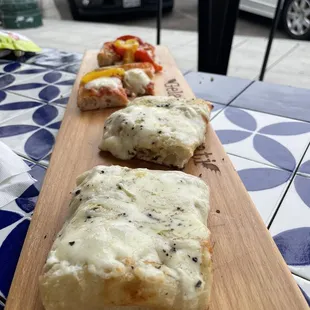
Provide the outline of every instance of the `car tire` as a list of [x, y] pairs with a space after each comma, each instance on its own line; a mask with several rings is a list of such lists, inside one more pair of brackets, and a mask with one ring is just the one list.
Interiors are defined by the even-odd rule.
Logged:
[[68, 0], [71, 13], [73, 19], [76, 20], [82, 20], [82, 17], [74, 0]]
[[[297, 18], [298, 15], [300, 22], [301, 24], [302, 22], [301, 16], [305, 16], [303, 17], [306, 18], [310, 20], [310, 14], [307, 16], [303, 15], [300, 14], [302, 14], [304, 9], [299, 7], [299, 11], [295, 13], [291, 11], [296, 9], [291, 8], [296, 0], [287, 0], [284, 5], [282, 13], [282, 21], [283, 27], [286, 33], [292, 38], [298, 40], [306, 40], [310, 38], [310, 25], [308, 28], [305, 26], [301, 25], [302, 27], [302, 31], [299, 31], [301, 33], [298, 33], [298, 30], [293, 26], [293, 22], [292, 21]], [[310, 11], [310, 0], [305, 0], [306, 5], [305, 9]], [[294, 16], [293, 13], [296, 17], [292, 17]]]

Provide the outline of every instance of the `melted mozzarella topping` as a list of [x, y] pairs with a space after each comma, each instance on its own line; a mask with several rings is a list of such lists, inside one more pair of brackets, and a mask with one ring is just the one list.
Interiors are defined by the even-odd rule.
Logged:
[[192, 299], [200, 292], [204, 290], [205, 283], [201, 275], [201, 267], [202, 257], [201, 242], [209, 239], [209, 230], [205, 224], [209, 210], [209, 191], [207, 185], [199, 178], [176, 171], [152, 171], [145, 169], [132, 169], [116, 166], [98, 166], [78, 177], [78, 186], [74, 192], [70, 207], [72, 215], [57, 238], [49, 255], [46, 265], [47, 270], [51, 268], [59, 275], [78, 272], [86, 263], [90, 272], [106, 278], [121, 276], [128, 270], [134, 273], [137, 277], [147, 281], [158, 280], [168, 276], [178, 282], [184, 299]]
[[145, 72], [141, 69], [132, 69], [125, 72], [124, 81], [127, 87], [130, 90], [137, 95], [143, 95], [145, 92], [145, 90], [148, 85], [151, 81], [151, 80]]
[[116, 89], [122, 86], [120, 79], [111, 77], [101, 77], [103, 78], [98, 78], [91, 81], [84, 85], [86, 86], [83, 86], [87, 89], [97, 89], [97, 90], [103, 87], [108, 88]]
[[[188, 160], [191, 156], [196, 147], [203, 143], [206, 129], [206, 124], [205, 119], [208, 119], [210, 112], [206, 104], [197, 104], [193, 100], [183, 99], [178, 99], [174, 97], [146, 96], [147, 97], [138, 98], [131, 102], [127, 107], [112, 114], [105, 122], [103, 137], [99, 147], [103, 150], [111, 152], [114, 156], [125, 160], [133, 158], [136, 154], [138, 149], [147, 149], [154, 150], [155, 154], [163, 158], [169, 155], [172, 151], [184, 161]], [[188, 153], [189, 148], [192, 153]]]

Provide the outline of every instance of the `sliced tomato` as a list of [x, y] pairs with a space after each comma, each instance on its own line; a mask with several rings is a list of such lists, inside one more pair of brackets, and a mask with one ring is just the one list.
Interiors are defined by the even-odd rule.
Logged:
[[135, 60], [138, 61], [144, 62], [148, 62], [152, 64], [156, 72], [162, 71], [162, 66], [156, 63], [153, 58], [145, 49], [141, 48], [139, 48], [135, 53]]
[[139, 37], [131, 35], [125, 35], [120, 37], [119, 37], [115, 40], [122, 40], [124, 41], [132, 39], [136, 39], [139, 43], [141, 45], [145, 43], [139, 38]]

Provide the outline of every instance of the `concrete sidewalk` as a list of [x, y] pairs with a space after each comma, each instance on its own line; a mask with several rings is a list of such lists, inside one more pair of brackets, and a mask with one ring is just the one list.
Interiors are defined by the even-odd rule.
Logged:
[[[56, 48], [61, 50], [75, 52], [83, 52], [87, 49], [98, 49], [104, 41], [111, 40], [123, 34], [135, 34], [154, 44], [156, 39], [156, 30], [148, 28], [123, 26], [99, 23], [67, 21], [52, 19], [44, 19], [44, 26], [36, 29], [19, 30], [18, 32], [27, 36], [33, 40], [42, 47]], [[298, 41], [282, 39], [275, 39], [273, 45], [264, 81], [306, 88], [310, 88], [310, 42]], [[233, 76], [251, 79], [256, 79], [259, 74], [267, 43], [267, 39], [254, 37], [242, 36], [235, 36], [230, 61], [228, 75]], [[162, 44], [168, 46], [176, 60], [180, 69], [184, 70], [197, 70], [197, 51], [198, 45], [196, 32], [169, 30], [162, 30]]]

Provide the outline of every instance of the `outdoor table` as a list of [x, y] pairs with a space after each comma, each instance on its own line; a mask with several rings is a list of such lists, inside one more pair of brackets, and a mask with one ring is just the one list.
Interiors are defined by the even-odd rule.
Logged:
[[[308, 149], [310, 141], [310, 90], [204, 73], [185, 71], [184, 75], [197, 97], [211, 101], [214, 105], [211, 123], [225, 148], [272, 236], [310, 306], [310, 153]], [[0, 60], [0, 139], [25, 160], [31, 168], [30, 174], [38, 181], [26, 190], [20, 197], [0, 210], [0, 310], [3, 309], [23, 243], [51, 155], [53, 146], [62, 120], [73, 83], [82, 58], [81, 54], [63, 52], [46, 48], [41, 55], [21, 58], [18, 62], [14, 60]]]

